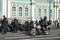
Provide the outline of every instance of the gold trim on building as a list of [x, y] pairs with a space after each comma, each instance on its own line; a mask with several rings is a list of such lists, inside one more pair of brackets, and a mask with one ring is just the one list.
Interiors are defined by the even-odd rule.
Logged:
[[41, 6], [38, 6], [38, 9], [41, 9]]
[[16, 7], [18, 5], [16, 3], [12, 3], [12, 7]]
[[60, 8], [59, 9], [60, 11]]
[[55, 8], [59, 6], [57, 5], [52, 6]]
[[47, 6], [44, 6], [44, 9], [47, 9]]
[[24, 7], [27, 8], [31, 6], [29, 4], [25, 4]]
[[32, 5], [36, 5], [36, 3], [34, 2], [32, 2]]

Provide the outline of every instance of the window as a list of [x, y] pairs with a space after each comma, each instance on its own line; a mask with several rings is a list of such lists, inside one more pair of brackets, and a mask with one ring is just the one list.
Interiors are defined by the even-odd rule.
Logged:
[[12, 16], [16, 16], [16, 7], [12, 7]]
[[22, 7], [19, 7], [19, 16], [22, 16]]
[[52, 9], [50, 9], [50, 13], [52, 13]]
[[39, 15], [41, 18], [41, 9], [39, 9]]
[[12, 14], [12, 16], [16, 16], [16, 12], [13, 11]]
[[49, 13], [51, 19], [52, 17], [52, 9], [50, 9], [50, 15]]
[[59, 8], [59, 13], [58, 17], [60, 18], [60, 10]]
[[19, 7], [19, 11], [22, 11], [22, 7]]
[[28, 8], [25, 8], [25, 16], [28, 16]]
[[44, 9], [44, 16], [47, 16], [47, 9]]
[[59, 12], [60, 14], [60, 9]]
[[39, 13], [41, 13], [41, 9], [39, 9]]
[[16, 11], [16, 7], [12, 7], [12, 11]]
[[44, 13], [47, 13], [47, 9], [44, 9]]

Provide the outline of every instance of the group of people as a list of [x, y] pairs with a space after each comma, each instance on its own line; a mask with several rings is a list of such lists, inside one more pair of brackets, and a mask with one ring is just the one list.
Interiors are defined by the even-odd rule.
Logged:
[[[7, 31], [16, 32], [17, 32], [17, 28], [18, 26], [17, 23], [18, 25], [18, 20], [16, 18], [13, 20], [12, 20], [11, 24], [9, 24], [7, 19], [4, 14], [3, 18], [4, 19], [0, 21], [0, 25], [1, 23], [0, 28], [0, 32], [5, 33], [7, 33]], [[9, 31], [9, 29], [10, 29], [10, 30]]]
[[58, 18], [55, 22], [54, 20], [54, 24], [57, 28], [58, 29], [60, 25], [60, 20]]
[[[24, 24], [20, 24], [16, 18], [12, 20], [11, 24], [9, 24], [7, 19], [4, 15], [3, 17], [3, 20], [1, 21], [1, 25], [0, 29], [2, 33], [7, 33], [8, 29], [11, 33], [12, 32], [17, 33], [18, 30], [23, 31], [30, 31], [33, 27], [34, 29], [34, 24], [39, 25], [42, 27], [44, 26], [45, 28], [49, 25], [51, 24], [51, 20], [48, 21], [46, 15], [43, 20], [41, 17], [39, 21], [36, 20], [35, 23], [32, 19], [30, 22], [26, 21], [25, 20]], [[9, 29], [10, 29], [11, 30], [9, 30]]]

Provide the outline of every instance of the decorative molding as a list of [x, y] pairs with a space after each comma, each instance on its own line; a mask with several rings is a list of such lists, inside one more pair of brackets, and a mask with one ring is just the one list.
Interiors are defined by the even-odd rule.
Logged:
[[34, 2], [30, 3], [33, 5], [36, 5], [36, 3]]
[[22, 5], [26, 8], [30, 7], [30, 4], [29, 4]]
[[59, 9], [60, 11], [60, 8]]
[[16, 7], [18, 5], [16, 3], [12, 3], [12, 7]]
[[39, 6], [38, 5], [38, 9], [41, 9], [43, 7]]

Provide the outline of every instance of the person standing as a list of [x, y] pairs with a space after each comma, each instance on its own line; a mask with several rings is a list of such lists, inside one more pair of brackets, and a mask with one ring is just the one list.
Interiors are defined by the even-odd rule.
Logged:
[[6, 17], [5, 16], [4, 14], [3, 16], [2, 25], [2, 29], [3, 33], [7, 33], [8, 27], [7, 29], [8, 25], [8, 21]]
[[60, 21], [58, 17], [57, 22], [57, 30], [59, 27]]

